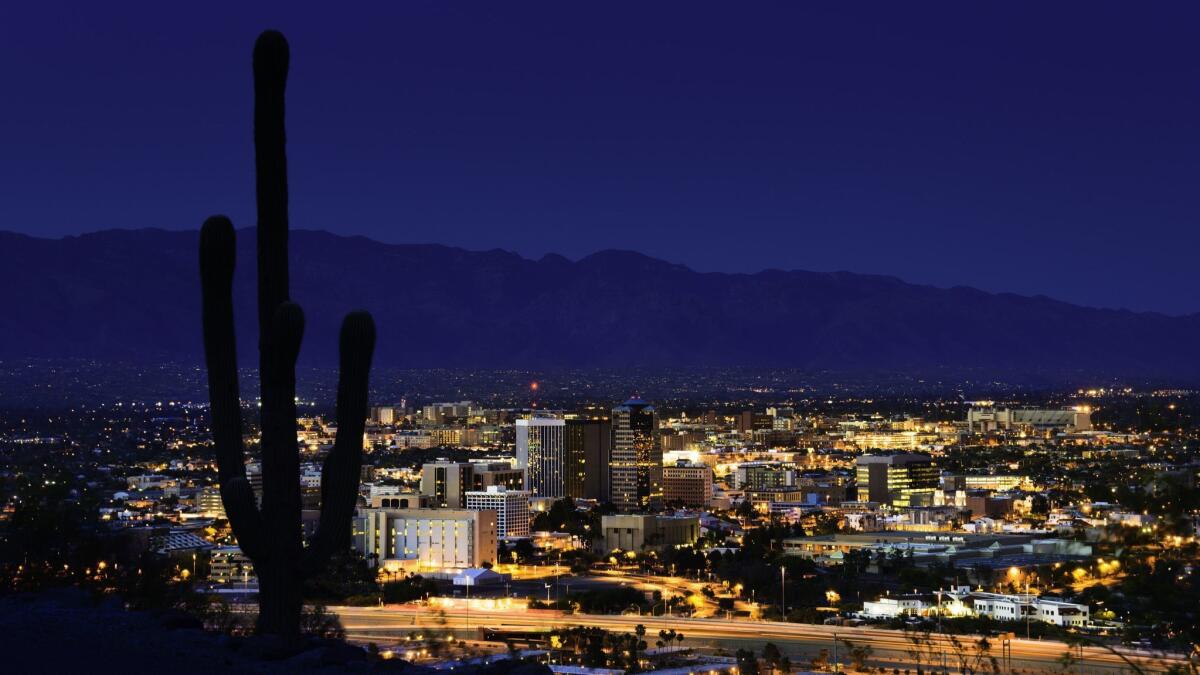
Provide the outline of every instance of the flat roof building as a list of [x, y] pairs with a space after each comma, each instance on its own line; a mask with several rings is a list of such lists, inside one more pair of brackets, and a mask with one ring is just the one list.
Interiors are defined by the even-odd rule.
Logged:
[[497, 515], [491, 510], [433, 509], [400, 509], [379, 508], [361, 510], [355, 538], [356, 549], [386, 569], [415, 571], [477, 568], [496, 559], [497, 548]]
[[567, 461], [564, 442], [565, 420], [558, 418], [535, 417], [516, 420], [516, 453], [518, 466], [525, 471], [524, 487], [531, 495], [541, 497], [562, 497], [566, 495], [567, 473]]
[[896, 507], [923, 506], [932, 505], [934, 493], [939, 486], [940, 472], [935, 468], [929, 455], [911, 453], [880, 455], [863, 455], [858, 458], [856, 476], [857, 480], [858, 500], [875, 502]]
[[467, 508], [471, 510], [488, 510], [496, 513], [497, 521], [497, 532], [499, 537], [522, 537], [529, 536], [530, 528], [529, 492], [522, 490], [509, 490], [502, 486], [490, 486], [484, 491], [471, 491], [466, 494]]
[[602, 552], [610, 552], [616, 550], [640, 552], [646, 550], [660, 550], [670, 547], [690, 545], [696, 542], [700, 536], [700, 524], [698, 516], [670, 516], [646, 514], [616, 514], [602, 516], [601, 528], [603, 536], [595, 541]]

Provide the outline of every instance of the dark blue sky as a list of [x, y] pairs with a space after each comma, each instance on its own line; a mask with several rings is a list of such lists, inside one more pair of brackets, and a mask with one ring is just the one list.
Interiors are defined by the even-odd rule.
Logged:
[[364, 235], [391, 242], [437, 242], [477, 249], [500, 247], [536, 257], [552, 250], [574, 258], [604, 248], [630, 248], [703, 270], [754, 271], [769, 267], [883, 273], [918, 282], [1053, 296], [1085, 304], [1182, 313], [1199, 311], [1200, 48], [1198, 3], [714, 3], [466, 3], [405, 1], [375, 12], [324, 3], [321, 10], [298, 11], [288, 3], [79, 3], [83, 8], [9, 2], [0, 16], [0, 228], [52, 236], [116, 227], [194, 228], [211, 212], [227, 212], [241, 225], [253, 225], [250, 50], [259, 29], [280, 27], [293, 44], [289, 115], [293, 226]]

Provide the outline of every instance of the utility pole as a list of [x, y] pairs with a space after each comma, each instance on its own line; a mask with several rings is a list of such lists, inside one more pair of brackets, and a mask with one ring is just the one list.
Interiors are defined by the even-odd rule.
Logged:
[[1026, 600], [1027, 604], [1026, 609], [1027, 639], [1030, 639], [1031, 626], [1031, 617], [1033, 606], [1032, 598], [1029, 594], [1029, 582], [1027, 577], [1026, 582]]

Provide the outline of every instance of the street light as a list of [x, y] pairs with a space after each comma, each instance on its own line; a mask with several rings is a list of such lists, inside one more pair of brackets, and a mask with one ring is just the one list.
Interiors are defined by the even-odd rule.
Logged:
[[786, 605], [785, 584], [786, 568], [781, 565], [780, 569], [781, 575], [781, 614], [782, 620], [786, 621]]

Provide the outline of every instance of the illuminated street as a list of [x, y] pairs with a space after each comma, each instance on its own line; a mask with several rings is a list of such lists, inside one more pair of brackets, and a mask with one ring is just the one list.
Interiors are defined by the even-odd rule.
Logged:
[[[664, 629], [675, 629], [685, 634], [689, 646], [706, 645], [733, 648], [744, 646], [759, 648], [766, 642], [773, 642], [794, 658], [810, 658], [823, 648], [833, 654], [835, 639], [842, 646], [841, 641], [868, 642], [874, 649], [874, 660], [880, 664], [917, 665], [910, 655], [911, 643], [903, 632], [877, 629], [833, 627], [817, 625], [652, 616], [566, 614], [547, 610], [525, 610], [512, 607], [496, 607], [493, 600], [472, 601], [470, 611], [465, 608], [465, 601], [450, 602], [436, 610], [419, 606], [390, 606], [382, 608], [330, 607], [340, 618], [349, 638], [383, 644], [390, 640], [400, 641], [415, 629], [459, 631], [458, 635], [484, 628], [520, 631], [545, 631], [566, 626], [594, 626], [617, 632], [632, 632], [638, 624], [644, 625], [650, 635]], [[1014, 639], [1012, 643], [1012, 667], [1020, 669], [1059, 670], [1058, 660], [1069, 648], [1066, 644], [1053, 641]], [[1075, 653], [1083, 656], [1076, 668], [1081, 672], [1119, 672], [1132, 670], [1121, 657], [1103, 648], [1087, 647]], [[1148, 670], [1160, 670], [1164, 666], [1158, 657], [1128, 656], [1132, 660]], [[936, 646], [946, 654], [953, 670], [953, 657], [947, 640], [932, 635]], [[993, 654], [999, 658], [1001, 654], [1000, 644], [995, 644]]]

